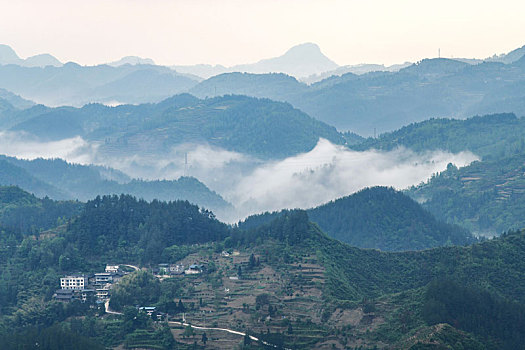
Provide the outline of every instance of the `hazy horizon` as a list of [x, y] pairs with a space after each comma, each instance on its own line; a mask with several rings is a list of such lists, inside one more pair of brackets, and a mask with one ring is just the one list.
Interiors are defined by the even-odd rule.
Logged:
[[0, 4], [0, 42], [9, 45], [23, 58], [44, 53], [51, 54], [63, 62], [73, 61], [83, 65], [94, 65], [114, 61], [126, 56], [138, 56], [152, 59], [159, 65], [219, 64], [229, 66], [256, 62], [262, 59], [279, 56], [293, 46], [307, 42], [317, 43], [325, 55], [340, 65], [374, 63], [387, 65], [436, 57], [441, 48], [441, 57], [484, 58], [508, 52], [525, 44], [525, 21], [521, 15], [525, 9], [525, 4], [509, 0], [496, 3], [480, 3], [469, 0], [459, 3], [447, 0], [435, 8], [412, 0], [393, 3], [385, 0], [371, 2], [339, 1], [247, 1], [229, 0], [217, 2], [207, 0], [189, 1], [136, 0], [94, 1], [88, 2], [55, 0], [43, 2], [23, 0], [18, 2], [5, 2]]

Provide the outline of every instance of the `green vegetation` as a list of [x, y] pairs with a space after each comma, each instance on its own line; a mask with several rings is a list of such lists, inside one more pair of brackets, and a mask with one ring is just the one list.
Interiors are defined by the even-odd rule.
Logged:
[[525, 118], [518, 118], [513, 114], [497, 114], [474, 117], [463, 120], [453, 119], [432, 119], [425, 121], [411, 124], [395, 131], [382, 134], [377, 138], [368, 138], [363, 142], [351, 147], [357, 150], [376, 149], [389, 150], [402, 146], [418, 152], [437, 150], [443, 150], [455, 153], [463, 151], [470, 151], [486, 160], [497, 160], [507, 156], [511, 156], [525, 151]]
[[330, 236], [353, 246], [364, 248], [373, 248], [388, 251], [419, 250], [438, 246], [451, 245], [463, 245], [473, 243], [474, 239], [467, 231], [456, 226], [445, 224], [438, 221], [418, 204], [407, 196], [390, 188], [376, 187], [362, 190], [350, 196], [336, 200], [313, 209], [308, 210], [308, 214], [312, 221], [318, 224], [320, 228]]
[[[248, 154], [265, 159], [276, 159], [311, 150], [316, 144], [320, 137], [327, 139], [336, 144], [342, 144], [346, 141], [336, 129], [315, 119], [286, 103], [240, 96], [226, 96], [209, 99], [200, 100], [190, 95], [185, 94], [172, 97], [156, 104], [126, 105], [113, 108], [95, 104], [87, 105], [80, 109], [68, 107], [48, 109], [26, 119], [26, 111], [21, 112], [21, 122], [10, 129], [27, 132], [45, 139], [58, 139], [72, 137], [79, 135], [92, 141], [102, 142], [98, 152], [112, 155], [125, 153], [132, 154], [143, 153], [149, 156], [170, 151], [177, 145], [189, 143], [206, 143], [229, 150]], [[67, 129], [62, 125], [68, 125]]]
[[11, 186], [0, 187], [0, 225], [11, 230], [13, 232], [28, 234], [28, 233], [37, 234], [44, 230], [50, 229], [63, 224], [73, 217], [79, 214], [83, 208], [83, 204], [75, 201], [53, 201], [47, 197], [40, 199], [24, 191], [18, 187]]
[[469, 166], [458, 169], [450, 164], [446, 171], [434, 176], [427, 182], [408, 190], [407, 194], [414, 198], [439, 219], [452, 223], [458, 224], [476, 233], [492, 235], [508, 230], [525, 228], [525, 208], [523, 204], [525, 192], [525, 181], [523, 175], [525, 171], [525, 155], [522, 154], [493, 161], [474, 162]]
[[496, 343], [492, 338], [496, 339], [500, 346], [491, 345], [500, 349], [517, 349], [525, 344], [525, 305], [509, 301], [493, 295], [482, 289], [469, 287], [449, 280], [437, 280], [428, 285], [422, 312], [425, 320], [429, 325], [441, 323], [448, 323], [458, 328], [475, 334], [487, 344]]
[[[175, 329], [175, 340], [165, 323], [138, 310], [134, 306], [154, 306], [176, 318], [183, 311], [197, 324], [222, 326], [226, 323], [234, 329], [245, 330], [278, 346], [305, 348], [314, 348], [326, 340], [351, 348], [381, 344], [417, 349], [435, 344], [492, 349], [520, 348], [525, 300], [525, 232], [510, 232], [498, 238], [462, 247], [458, 246], [394, 253], [352, 247], [328, 237], [310, 220], [306, 211], [286, 211], [274, 216], [272, 220], [256, 218], [231, 228], [215, 220], [212, 214], [186, 202], [147, 202], [123, 195], [99, 197], [87, 203], [80, 215], [73, 219], [63, 231], [57, 230], [50, 236], [35, 241], [26, 231], [16, 236], [8, 229], [3, 229], [0, 239], [0, 330], [15, 329], [6, 339], [36, 326], [34, 337], [57, 322], [62, 331], [108, 346], [122, 345], [128, 348], [170, 349], [180, 343], [184, 347], [196, 342], [203, 344], [203, 331]], [[159, 279], [147, 271], [138, 271], [125, 276], [112, 290], [111, 307], [124, 313], [120, 316], [104, 315], [103, 308], [77, 302], [63, 304], [50, 300], [61, 275], [78, 271], [99, 271], [107, 261], [124, 261], [147, 266], [162, 262], [181, 262], [187, 265], [196, 261], [207, 261], [207, 272], [197, 275]], [[358, 193], [359, 202], [386, 202], [385, 195], [398, 207], [414, 202], [390, 189], [378, 188]], [[2, 203], [13, 208], [39, 202], [35, 198], [16, 189], [8, 189]], [[217, 335], [207, 330], [207, 347]], [[242, 337], [236, 337], [237, 344], [243, 342]]]
[[157, 263], [169, 255], [171, 246], [187, 245], [191, 244], [222, 240], [228, 235], [228, 227], [214, 218], [213, 213], [184, 201], [167, 202], [153, 201], [149, 203], [127, 195], [120, 196], [103, 196], [87, 202], [81, 215], [71, 223], [66, 237], [67, 241], [75, 245], [84, 256], [122, 260], [145, 263]]
[[373, 135], [375, 129], [379, 133], [391, 131], [411, 123], [437, 117], [454, 116], [461, 118], [490, 113], [513, 112], [520, 116], [525, 115], [523, 71], [525, 71], [525, 58], [509, 64], [486, 62], [474, 65], [450, 59], [438, 58], [422, 60], [397, 72], [373, 72], [361, 75], [348, 73], [341, 76], [333, 76], [314, 84], [307, 86], [288, 78], [268, 74], [256, 75], [233, 73], [211, 78], [191, 89], [202, 96], [214, 96], [214, 89], [219, 94], [235, 93], [286, 101], [317, 119], [334, 126], [340, 130], [350, 130], [361, 135]]
[[59, 325], [55, 325], [47, 328], [40, 329], [32, 327], [21, 332], [12, 333], [0, 332], [0, 348], [4, 350], [34, 349], [53, 350], [67, 350], [71, 349], [88, 350], [103, 350], [104, 346], [99, 343]]
[[[362, 190], [354, 194], [328, 203], [318, 207], [307, 210], [308, 215], [311, 220], [319, 225], [320, 229], [331, 237], [360, 248], [369, 248], [392, 251], [419, 250], [448, 245], [463, 245], [470, 244], [476, 241], [466, 230], [454, 225], [446, 224], [437, 220], [417, 203], [409, 197], [391, 188], [381, 187], [375, 187]], [[246, 230], [253, 229], [270, 222], [277, 218], [290, 212], [285, 210], [280, 212], [266, 213], [251, 216], [238, 224], [239, 228]]]
[[181, 177], [177, 180], [148, 181], [132, 179], [118, 170], [100, 166], [72, 164], [60, 159], [43, 159], [25, 160], [12, 157], [0, 156], [0, 184], [9, 185], [16, 185], [41, 197], [48, 196], [55, 199], [75, 199], [84, 201], [91, 199], [97, 195], [126, 193], [150, 201], [154, 199], [167, 201], [180, 199], [189, 201], [217, 212], [227, 211], [233, 207], [219, 195], [208, 188], [202, 183], [193, 177]]

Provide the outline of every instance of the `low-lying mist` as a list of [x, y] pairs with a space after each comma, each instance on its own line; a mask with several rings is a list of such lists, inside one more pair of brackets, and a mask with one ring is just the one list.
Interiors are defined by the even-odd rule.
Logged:
[[442, 151], [432, 151], [419, 153], [403, 148], [387, 151], [372, 150], [359, 152], [335, 145], [321, 138], [316, 147], [309, 152], [277, 161], [263, 161], [246, 155], [209, 146], [185, 144], [173, 148], [171, 152], [161, 155], [103, 155], [95, 144], [91, 144], [79, 137], [52, 142], [41, 142], [30, 139], [25, 135], [4, 132], [0, 136], [0, 153], [27, 159], [38, 158], [62, 158], [70, 162], [103, 165], [118, 169], [132, 177], [151, 180], [160, 179], [176, 179], [183, 175], [195, 177], [220, 194], [237, 208], [235, 213], [219, 218], [229, 222], [234, 222], [251, 214], [288, 208], [307, 208], [316, 206], [337, 198], [351, 194], [365, 187], [383, 185], [401, 189], [418, 184], [446, 168], [447, 164], [452, 163], [459, 167], [467, 165], [479, 158], [470, 152], [451, 153]]

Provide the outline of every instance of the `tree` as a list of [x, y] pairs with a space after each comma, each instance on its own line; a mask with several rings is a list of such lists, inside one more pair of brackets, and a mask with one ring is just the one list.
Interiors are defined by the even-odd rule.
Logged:
[[249, 268], [252, 269], [255, 267], [257, 262], [256, 261], [254, 254], [253, 253], [250, 255], [249, 262]]
[[181, 299], [180, 298], [177, 306], [177, 308], [179, 313], [181, 313], [185, 312], [185, 308], [183, 304]]
[[202, 335], [202, 342], [205, 346], [206, 344], [208, 339], [205, 331]]
[[183, 333], [183, 337], [192, 337], [194, 336], [194, 332], [192, 327], [189, 325], [187, 326], [186, 326], [184, 331]]
[[243, 343], [246, 347], [247, 346], [251, 345], [252, 341], [252, 340], [249, 335], [247, 331], [244, 337]]

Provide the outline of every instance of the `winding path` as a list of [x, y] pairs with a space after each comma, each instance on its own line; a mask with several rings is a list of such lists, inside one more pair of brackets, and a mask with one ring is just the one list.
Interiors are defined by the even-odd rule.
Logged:
[[[168, 321], [168, 324], [172, 324], [185, 326], [189, 326], [195, 329], [204, 330], [213, 330], [226, 332], [232, 334], [238, 335], [243, 337], [246, 336], [246, 333], [241, 332], [225, 328], [208, 327], [198, 326], [193, 325], [185, 322], [172, 321]], [[259, 338], [249, 335], [250, 339], [254, 341], [259, 342], [259, 341], [266, 346], [270, 346], [276, 349], [278, 346], [259, 339]], [[111, 314], [122, 315], [123, 313], [110, 310], [109, 305], [109, 298], [104, 304], [106, 313]], [[137, 271], [140, 270], [139, 267], [133, 265], [127, 264], [122, 264], [122, 266], [126, 266], [132, 268]], [[292, 349], [286, 348], [282, 348], [285, 350], [290, 350]]]
[[[204, 330], [211, 330], [222, 331], [237, 335], [243, 336], [243, 337], [247, 335], [244, 333], [230, 329], [222, 328], [209, 327], [197, 326], [184, 322], [173, 321], [169, 321], [168, 324], [175, 324], [185, 326], [189, 326], [195, 329]], [[259, 339], [251, 335], [249, 335], [250, 339], [254, 341], [259, 342], [259, 341], [263, 344], [267, 346], [270, 346], [276, 348], [278, 347], [275, 345]], [[290, 350], [292, 349], [286, 348], [282, 348], [285, 350]]]
[[134, 265], [126, 264], [121, 264], [121, 266], [124, 266], [132, 268], [136, 271], [140, 270], [140, 268]]

